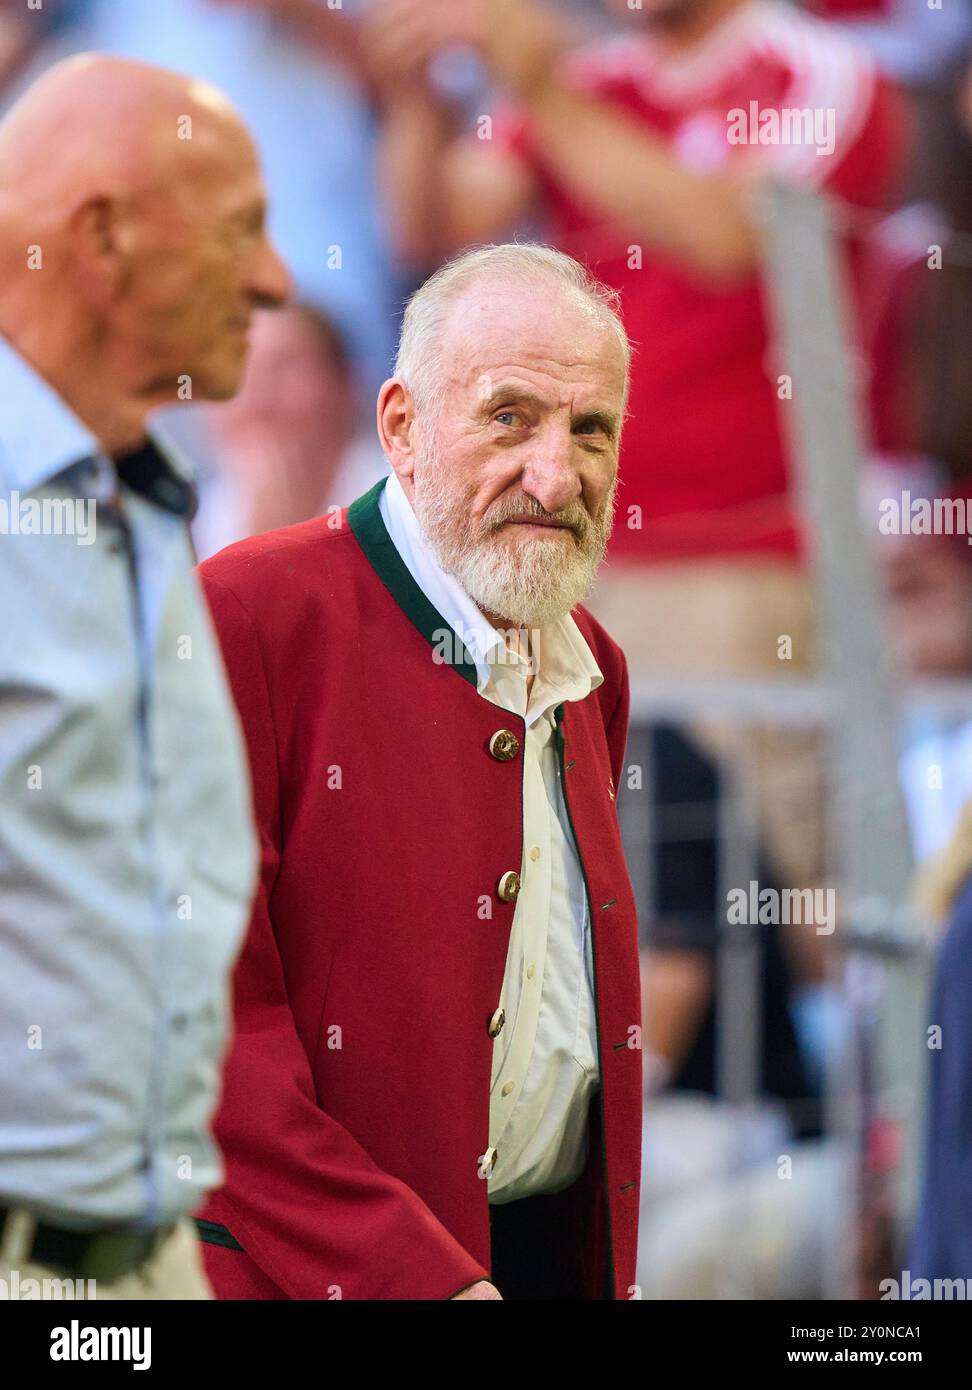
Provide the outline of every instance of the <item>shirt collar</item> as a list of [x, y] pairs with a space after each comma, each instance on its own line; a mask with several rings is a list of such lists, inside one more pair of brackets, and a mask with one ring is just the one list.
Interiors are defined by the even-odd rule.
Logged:
[[[112, 468], [101, 444], [51, 385], [0, 334], [0, 474], [7, 489], [27, 495], [79, 464], [89, 464], [102, 476]], [[178, 457], [170, 442], [153, 429], [142, 447], [117, 462], [117, 474], [129, 487], [165, 509], [184, 516], [191, 515], [195, 502], [195, 491], [186, 462]]]
[[392, 471], [379, 498], [379, 507], [390, 538], [413, 578], [436, 609], [460, 637], [476, 666], [480, 691], [489, 680], [491, 658], [505, 645], [502, 636], [488, 621], [456, 580], [442, 569], [435, 554], [422, 532], [416, 516], [396, 474]]
[[6, 339], [0, 336], [0, 468], [10, 488], [25, 494], [34, 491], [77, 463], [98, 458], [103, 452], [97, 440], [46, 380], [23, 359]]
[[[526, 659], [510, 653], [503, 635], [486, 618], [455, 578], [444, 571], [420, 527], [419, 522], [396, 474], [392, 473], [382, 489], [378, 504], [388, 535], [416, 584], [457, 635], [475, 664], [479, 694], [501, 691], [505, 701], [511, 690], [510, 676], [522, 662], [525, 667]], [[582, 700], [603, 682], [603, 676], [573, 617], [569, 614], [542, 629], [536, 661], [535, 679], [529, 700], [529, 710], [520, 710], [529, 722], [565, 700]]]

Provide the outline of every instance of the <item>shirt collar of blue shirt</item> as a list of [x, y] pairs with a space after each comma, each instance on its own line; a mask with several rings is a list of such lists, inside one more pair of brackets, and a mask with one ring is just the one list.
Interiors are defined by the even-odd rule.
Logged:
[[[7, 489], [27, 495], [78, 465], [88, 463], [104, 483], [113, 469], [98, 440], [48, 382], [0, 334], [0, 475]], [[195, 493], [189, 469], [167, 440], [153, 429], [145, 446], [118, 467], [128, 485], [167, 509], [188, 516], [194, 508]]]

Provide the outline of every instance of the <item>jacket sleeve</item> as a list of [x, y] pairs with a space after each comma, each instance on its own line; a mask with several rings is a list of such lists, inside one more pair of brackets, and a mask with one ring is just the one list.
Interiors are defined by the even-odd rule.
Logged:
[[445, 1300], [487, 1275], [410, 1188], [378, 1167], [352, 1135], [318, 1106], [310, 1063], [294, 1024], [269, 904], [280, 860], [278, 764], [272, 705], [259, 643], [247, 610], [233, 592], [202, 568], [201, 574], [248, 745], [262, 860], [261, 876], [249, 932], [234, 975], [234, 1036], [225, 1068], [223, 1098], [214, 1129], [226, 1161], [226, 1186], [207, 1204], [206, 1213], [223, 1222], [251, 1259], [288, 1297], [296, 1299]]

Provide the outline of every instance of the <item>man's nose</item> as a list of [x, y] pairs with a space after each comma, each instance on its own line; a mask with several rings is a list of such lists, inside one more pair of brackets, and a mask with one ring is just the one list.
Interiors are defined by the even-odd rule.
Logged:
[[263, 308], [277, 308], [290, 300], [294, 291], [294, 283], [291, 273], [269, 237], [265, 237], [251, 277], [251, 295], [256, 305]]
[[581, 481], [573, 460], [573, 438], [569, 431], [557, 431], [544, 434], [537, 442], [536, 452], [524, 470], [523, 480], [524, 490], [544, 507], [548, 512], [557, 513], [581, 496], [582, 490]]

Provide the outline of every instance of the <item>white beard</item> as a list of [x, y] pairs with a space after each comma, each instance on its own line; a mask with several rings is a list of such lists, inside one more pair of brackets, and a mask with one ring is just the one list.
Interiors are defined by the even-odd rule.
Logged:
[[[564, 617], [589, 594], [610, 534], [614, 507], [614, 487], [609, 495], [599, 524], [589, 519], [583, 539], [572, 531], [557, 531], [549, 537], [516, 535], [508, 528], [498, 534], [488, 525], [471, 526], [465, 502], [445, 485], [446, 473], [437, 454], [430, 451], [415, 478], [414, 505], [419, 525], [443, 569], [454, 577], [479, 608], [523, 629], [541, 628]], [[517, 505], [516, 511], [530, 511], [529, 498], [525, 506]]]

